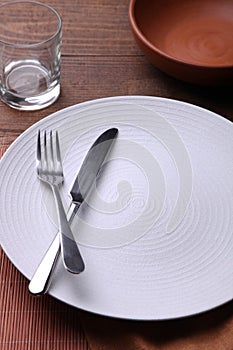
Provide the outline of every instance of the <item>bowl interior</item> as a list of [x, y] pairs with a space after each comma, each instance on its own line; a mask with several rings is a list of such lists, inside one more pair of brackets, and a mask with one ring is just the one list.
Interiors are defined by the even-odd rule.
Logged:
[[153, 49], [176, 60], [191, 64], [212, 67], [233, 66], [233, 0], [164, 0], [160, 1], [146, 0], [135, 0], [132, 10], [132, 16], [134, 19], [135, 30], [142, 40]]

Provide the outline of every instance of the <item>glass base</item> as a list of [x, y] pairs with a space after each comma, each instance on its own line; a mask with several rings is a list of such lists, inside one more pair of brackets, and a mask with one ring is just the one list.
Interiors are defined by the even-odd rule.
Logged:
[[4, 74], [4, 84], [1, 84], [0, 89], [0, 96], [3, 102], [4, 102], [11, 107], [22, 110], [38, 110], [49, 106], [57, 99], [60, 93], [60, 86], [59, 79], [52, 79], [50, 72], [39, 61], [33, 60], [19, 60], [10, 63], [5, 69]]
[[50, 90], [45, 93], [36, 96], [25, 98], [19, 97], [16, 95], [6, 91], [5, 93], [0, 95], [1, 100], [6, 104], [11, 107], [20, 110], [29, 110], [27, 111], [39, 110], [47, 107], [54, 103], [58, 98], [60, 94], [60, 84], [57, 85], [57, 86]]

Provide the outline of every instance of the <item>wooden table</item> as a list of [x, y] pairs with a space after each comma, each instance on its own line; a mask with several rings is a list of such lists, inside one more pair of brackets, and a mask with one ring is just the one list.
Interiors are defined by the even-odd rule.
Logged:
[[[37, 112], [23, 112], [12, 109], [0, 102], [0, 147], [1, 153], [26, 129], [36, 122], [55, 111], [80, 102], [103, 97], [122, 95], [147, 95], [164, 97], [186, 101], [209, 109], [229, 119], [233, 119], [233, 102], [231, 89], [214, 89], [195, 87], [178, 81], [164, 74], [152, 66], [145, 58], [136, 45], [129, 26], [128, 17], [128, 0], [50, 0], [49, 4], [55, 7], [63, 17], [63, 37], [61, 75], [62, 92], [58, 101], [48, 108]], [[25, 277], [20, 274], [8, 259], [2, 250], [0, 250], [0, 346], [1, 350], [14, 349], [69, 349], [88, 350], [89, 346], [81, 326], [76, 310], [47, 296], [35, 298], [28, 294], [28, 282]]]

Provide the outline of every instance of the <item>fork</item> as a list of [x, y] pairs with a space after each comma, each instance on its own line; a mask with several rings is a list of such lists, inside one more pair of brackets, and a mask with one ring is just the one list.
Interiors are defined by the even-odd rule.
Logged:
[[[46, 130], [44, 131], [43, 138], [43, 145], [41, 141], [41, 133], [39, 129], [37, 140], [37, 156], [36, 165], [38, 178], [42, 181], [50, 185], [53, 193], [56, 205], [60, 235], [61, 253], [65, 269], [72, 273], [80, 273], [80, 261], [82, 261], [81, 255], [68, 222], [61, 198], [60, 193], [59, 186], [63, 183], [64, 179], [61, 157], [58, 134], [57, 130], [54, 137], [54, 132], [50, 131], [48, 136]], [[44, 150], [42, 151], [43, 146]]]

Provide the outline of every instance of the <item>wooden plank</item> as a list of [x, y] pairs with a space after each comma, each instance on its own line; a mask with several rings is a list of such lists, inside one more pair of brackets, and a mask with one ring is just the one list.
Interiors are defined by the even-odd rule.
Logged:
[[98, 1], [86, 0], [75, 1], [69, 0], [64, 4], [53, 1], [50, 3], [57, 8], [63, 19], [63, 55], [72, 55], [77, 56], [88, 55], [92, 56], [95, 55], [134, 55], [140, 53], [133, 39], [128, 19], [128, 1], [118, 0], [105, 1], [103, 0]]
[[155, 68], [142, 56], [124, 56], [120, 57], [116, 56], [100, 56], [96, 57], [88, 56], [74, 58], [72, 57], [63, 57], [61, 68], [61, 95], [57, 102], [48, 108], [40, 111], [26, 112], [14, 110], [0, 102], [0, 141], [8, 137], [12, 140], [30, 126], [39, 120], [56, 111], [74, 104], [93, 99], [112, 96], [129, 95], [142, 95], [159, 96], [181, 100], [207, 108], [230, 119], [232, 118], [233, 103], [230, 89], [216, 89], [202, 88], [183, 83], [166, 75]]

